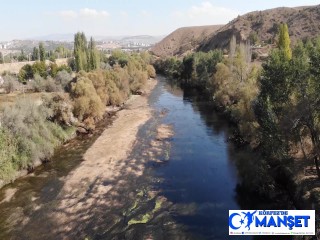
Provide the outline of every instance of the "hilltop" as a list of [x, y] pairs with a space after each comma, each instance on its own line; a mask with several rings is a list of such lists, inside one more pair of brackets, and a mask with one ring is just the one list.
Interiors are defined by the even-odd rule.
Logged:
[[206, 51], [215, 48], [226, 48], [228, 45], [232, 35], [236, 35], [237, 41], [251, 39], [251, 44], [254, 38], [258, 44], [272, 44], [275, 40], [279, 24], [283, 23], [287, 23], [289, 29], [289, 33], [292, 43], [295, 43], [297, 40], [315, 37], [320, 35], [320, 5], [315, 6], [290, 8], [284, 7], [260, 11], [250, 12], [233, 20], [221, 28], [200, 44], [199, 50]]
[[196, 49], [200, 46], [198, 45], [207, 39], [206, 38], [210, 36], [220, 28], [223, 26], [221, 25], [212, 25], [208, 26], [203, 26], [185, 27], [177, 29], [154, 46], [151, 50], [155, 55], [162, 57], [172, 55], [180, 55], [188, 51]]

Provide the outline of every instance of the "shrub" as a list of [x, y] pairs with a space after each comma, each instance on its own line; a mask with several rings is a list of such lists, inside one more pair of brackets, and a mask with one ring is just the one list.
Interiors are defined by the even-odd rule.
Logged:
[[46, 88], [46, 84], [45, 79], [40, 76], [41, 75], [36, 74], [34, 77], [34, 79], [32, 83], [33, 90], [36, 92], [44, 92]]
[[55, 147], [67, 138], [66, 132], [58, 125], [47, 120], [53, 114], [51, 110], [42, 105], [39, 106], [35, 104], [34, 100], [30, 99], [25, 99], [17, 102], [15, 105], [6, 107], [2, 115], [1, 122], [3, 128], [13, 135], [17, 142], [16, 142], [18, 150], [18, 159], [16, 164], [18, 169], [22, 169], [32, 167], [34, 162], [42, 160], [47, 160], [53, 153]]
[[134, 61], [129, 61], [129, 62], [126, 68], [128, 72], [129, 76], [129, 80], [130, 88], [131, 92], [135, 93], [139, 90], [140, 90], [143, 85], [145, 85], [146, 82], [148, 78], [147, 72], [146, 72], [142, 70], [142, 66], [136, 61], [132, 60]]
[[46, 65], [44, 61], [39, 61], [35, 62], [32, 66], [32, 70], [34, 76], [35, 75], [37, 74], [44, 78], [46, 78], [48, 76], [47, 69]]
[[16, 90], [18, 86], [18, 82], [16, 78], [14, 76], [10, 75], [6, 75], [5, 77], [4, 75], [4, 86], [3, 86], [6, 92], [6, 93], [10, 93]]
[[54, 78], [54, 76], [55, 78], [58, 72], [58, 65], [55, 63], [50, 63], [49, 68], [49, 72], [50, 76]]
[[50, 77], [48, 77], [45, 81], [44, 79], [44, 83], [45, 91], [48, 92], [57, 92], [62, 91], [62, 86], [53, 79]]
[[33, 78], [34, 76], [32, 66], [29, 64], [27, 64], [21, 68], [18, 75], [19, 80], [24, 83], [28, 80]]
[[72, 76], [69, 72], [65, 70], [62, 70], [58, 72], [55, 78], [57, 84], [61, 85], [62, 88], [65, 89], [67, 85], [71, 82], [72, 78]]
[[156, 72], [153, 66], [151, 65], [147, 65], [147, 69], [148, 75], [149, 77], [154, 78], [156, 77]]
[[19, 151], [17, 141], [9, 132], [2, 128], [0, 128], [0, 180], [5, 181], [3, 182], [8, 182], [14, 179], [15, 174], [18, 169], [19, 165], [18, 163], [19, 161]]
[[71, 83], [71, 95], [74, 101], [74, 112], [75, 116], [79, 118], [80, 121], [83, 121], [88, 118], [93, 118], [94, 120], [98, 120], [102, 118], [104, 110], [104, 105], [96, 91], [92, 82], [83, 72], [80, 72], [77, 78], [76, 82]]
[[43, 105], [51, 111], [52, 113], [50, 117], [50, 120], [59, 124], [59, 125], [66, 126], [71, 126], [75, 123], [77, 122], [77, 121], [73, 114], [73, 106], [68, 94], [66, 93], [57, 93], [49, 97], [46, 95], [43, 100]]

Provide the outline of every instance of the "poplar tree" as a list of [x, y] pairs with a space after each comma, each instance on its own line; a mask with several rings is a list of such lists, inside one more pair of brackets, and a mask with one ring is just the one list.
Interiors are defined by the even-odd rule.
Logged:
[[85, 35], [82, 31], [82, 33], [79, 32], [75, 34], [74, 41], [74, 51], [76, 70], [79, 71], [83, 70], [87, 71], [89, 70], [88, 65], [88, 53], [87, 40]]
[[32, 56], [32, 60], [35, 61], [39, 60], [39, 50], [36, 46], [35, 48], [34, 46]]
[[40, 61], [45, 61], [45, 57], [46, 59], [45, 54], [45, 50], [44, 46], [42, 42], [40, 42], [39, 45], [39, 51], [40, 57]]
[[98, 69], [99, 67], [99, 55], [96, 48], [95, 42], [91, 36], [89, 44], [89, 58], [88, 62], [89, 64], [89, 69], [91, 70]]
[[288, 28], [287, 24], [281, 24], [279, 28], [279, 32], [278, 47], [282, 52], [283, 50], [284, 55], [287, 60], [290, 60], [292, 57], [292, 51], [290, 47], [290, 39], [289, 35]]

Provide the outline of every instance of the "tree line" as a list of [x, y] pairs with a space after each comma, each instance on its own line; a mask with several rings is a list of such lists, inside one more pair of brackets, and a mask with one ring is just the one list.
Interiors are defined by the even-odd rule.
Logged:
[[[225, 113], [232, 122], [236, 123], [238, 130], [236, 142], [240, 145], [250, 144], [252, 148], [258, 149], [262, 156], [261, 161], [255, 163], [258, 180], [254, 184], [248, 179], [248, 184], [251, 188], [262, 192], [273, 187], [267, 170], [270, 164], [279, 164], [284, 165], [291, 161], [293, 157], [292, 153], [293, 149], [301, 149], [305, 159], [313, 158], [319, 177], [320, 173], [319, 167], [320, 145], [319, 135], [320, 127], [320, 100], [319, 96], [320, 86], [320, 38], [297, 42], [292, 50], [287, 24], [280, 24], [278, 33], [277, 46], [270, 54], [267, 60], [260, 66], [251, 62], [252, 56], [249, 44], [245, 43], [236, 44], [235, 38], [231, 39], [229, 52], [228, 56], [223, 56], [221, 50], [214, 50], [207, 53], [198, 52], [190, 54], [181, 59], [174, 57], [158, 60], [155, 64], [156, 69], [161, 73], [186, 85], [201, 88], [207, 92], [217, 109]], [[309, 139], [313, 150], [308, 150], [304, 143]]]

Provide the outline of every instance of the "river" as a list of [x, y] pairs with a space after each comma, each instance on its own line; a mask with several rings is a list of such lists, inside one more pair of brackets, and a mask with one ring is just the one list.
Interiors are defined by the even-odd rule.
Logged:
[[[230, 131], [230, 127], [225, 119], [217, 114], [211, 104], [197, 91], [193, 89], [185, 89], [169, 84], [165, 79], [161, 78], [150, 97], [149, 103], [154, 110], [154, 117], [139, 130], [137, 143], [129, 157], [137, 159], [149, 145], [152, 134], [160, 123], [172, 126], [174, 134], [170, 141], [170, 147], [165, 150], [168, 159], [160, 163], [151, 162], [146, 164], [146, 170], [142, 176], [132, 180], [130, 185], [121, 191], [121, 198], [127, 203], [125, 208], [102, 209], [101, 206], [96, 206], [96, 214], [87, 222], [78, 222], [78, 229], [72, 229], [73, 234], [55, 233], [56, 223], [52, 222], [51, 215], [59, 201], [57, 197], [63, 185], [65, 176], [82, 162], [82, 155], [92, 144], [102, 131], [110, 122], [103, 122], [94, 135], [89, 138], [77, 139], [73, 140], [66, 146], [58, 148], [51, 162], [39, 168], [31, 175], [18, 180], [2, 189], [0, 193], [0, 203], [9, 189], [14, 194], [11, 200], [0, 204], [0, 239], [59, 239], [63, 238], [68, 239], [197, 239], [240, 239], [228, 237], [228, 211], [232, 209], [274, 209], [291, 208], [291, 203], [285, 201], [275, 202], [266, 202], [254, 195], [240, 194], [236, 189], [241, 180], [237, 172], [237, 163], [239, 157], [252, 160], [254, 154], [238, 150], [227, 140]], [[153, 216], [144, 223], [136, 224], [128, 224], [134, 219], [142, 215]], [[135, 191], [137, 195], [134, 200], [128, 196], [128, 191]], [[155, 207], [160, 196], [164, 200], [159, 209]], [[149, 192], [157, 193], [158, 198], [150, 198]], [[242, 239], [254, 239], [250, 237]]]

